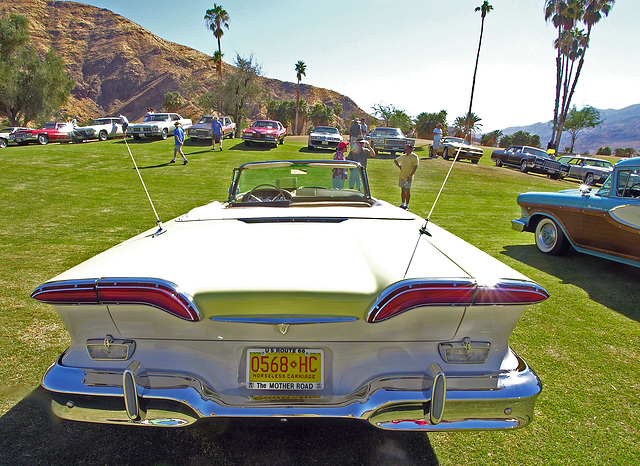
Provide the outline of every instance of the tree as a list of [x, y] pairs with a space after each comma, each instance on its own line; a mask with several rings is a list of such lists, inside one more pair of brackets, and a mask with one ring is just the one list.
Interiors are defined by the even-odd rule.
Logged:
[[295, 68], [297, 79], [296, 103], [296, 107], [295, 124], [294, 134], [298, 135], [298, 117], [300, 97], [300, 83], [302, 76], [306, 76], [306, 64], [302, 61], [298, 61], [295, 66]]
[[498, 141], [503, 134], [501, 130], [495, 130], [488, 133], [482, 134], [480, 144], [485, 146], [496, 147], [498, 146]]
[[469, 142], [471, 139], [470, 134], [479, 132], [482, 126], [480, 122], [482, 119], [473, 113], [463, 116], [457, 117], [454, 122], [454, 136], [468, 138]]
[[17, 15], [0, 16], [0, 115], [6, 116], [11, 126], [25, 126], [31, 121], [46, 120], [56, 111], [65, 104], [75, 83], [66, 73], [67, 69], [66, 65], [53, 49], [42, 55], [27, 45], [29, 40], [28, 21], [25, 17]]
[[418, 115], [415, 120], [415, 129], [417, 137], [427, 139], [431, 137], [438, 123], [442, 124], [443, 128], [443, 131], [446, 131], [447, 125], [446, 118], [448, 113], [444, 110], [442, 110], [438, 113], [429, 113], [423, 112]]
[[504, 148], [508, 147], [512, 145], [525, 145], [535, 147], [540, 147], [540, 135], [531, 135], [530, 133], [523, 131], [518, 131], [510, 135], [503, 135], [500, 140], [499, 147]]
[[164, 97], [163, 103], [163, 107], [169, 112], [177, 112], [180, 107], [184, 104], [184, 100], [179, 92], [167, 92]]
[[[592, 29], [595, 24], [601, 20], [603, 15], [607, 17], [616, 0], [545, 0], [545, 21], [551, 21], [558, 32], [554, 45], [557, 51], [556, 60], [556, 90], [551, 140], [559, 147], [564, 126], [570, 107], [572, 97], [584, 63], [586, 50], [589, 46]], [[586, 25], [586, 31], [576, 28], [579, 23]]]
[[[466, 129], [472, 128], [470, 119], [472, 115], [472, 105], [474, 94], [475, 84], [482, 39], [485, 17], [493, 8], [487, 0], [485, 0], [481, 6], [475, 8], [475, 12], [480, 11], [481, 13], [481, 28], [478, 47], [473, 77], [470, 101], [469, 108], [467, 115]], [[472, 132], [468, 131], [465, 136], [468, 142], [472, 141], [471, 140], [471, 133]]]
[[404, 110], [399, 109], [393, 105], [385, 105], [381, 103], [373, 105], [374, 114], [378, 119], [382, 120], [384, 125], [387, 127], [396, 127], [401, 129], [406, 134], [412, 134], [414, 125], [412, 119], [408, 116]]
[[600, 112], [596, 109], [588, 105], [579, 110], [574, 105], [569, 112], [564, 124], [564, 129], [571, 134], [571, 144], [569, 149], [569, 153], [573, 153], [575, 142], [579, 133], [585, 129], [591, 129], [603, 123]]
[[243, 58], [238, 54], [236, 54], [235, 69], [228, 77], [225, 83], [221, 87], [220, 93], [223, 97], [223, 110], [233, 116], [235, 121], [239, 126], [248, 112], [247, 106], [253, 103], [257, 105], [259, 96], [261, 95], [262, 89], [258, 82], [258, 77], [262, 75], [261, 66], [255, 62], [252, 54], [247, 58]]
[[230, 20], [228, 12], [220, 5], [214, 4], [212, 9], [207, 9], [204, 17], [206, 28], [212, 31], [213, 35], [217, 39], [218, 51], [213, 56], [218, 72], [220, 79], [222, 76], [222, 59], [223, 55], [221, 51], [221, 38], [224, 34], [223, 27], [229, 30], [229, 20]]
[[311, 121], [314, 126], [323, 126], [330, 125], [333, 123], [335, 116], [334, 108], [323, 103], [319, 103], [314, 105], [309, 114]]
[[306, 122], [309, 109], [307, 102], [303, 99], [298, 102], [292, 101], [279, 101], [272, 99], [268, 99], [266, 106], [266, 111], [267, 117], [281, 122], [285, 127], [290, 128], [291, 122], [296, 117], [296, 110], [299, 110], [300, 119], [303, 127]]

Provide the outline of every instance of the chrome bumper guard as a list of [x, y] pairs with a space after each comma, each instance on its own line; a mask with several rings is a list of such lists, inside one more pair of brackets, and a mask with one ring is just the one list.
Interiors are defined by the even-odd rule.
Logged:
[[511, 221], [511, 225], [513, 230], [520, 232], [524, 232], [527, 225], [526, 225], [525, 221], [521, 218], [520, 219], [516, 219]]
[[102, 423], [174, 427], [186, 426], [202, 418], [219, 417], [265, 417], [282, 418], [305, 417], [347, 418], [364, 420], [381, 429], [412, 431], [437, 431], [483, 429], [509, 429], [526, 426], [532, 421], [535, 401], [542, 388], [537, 375], [518, 357], [519, 369], [486, 376], [446, 376], [437, 363], [432, 363], [423, 374], [396, 375], [373, 380], [352, 394], [344, 397], [322, 396], [311, 399], [284, 399], [280, 396], [258, 396], [247, 391], [245, 396], [226, 397], [210, 389], [195, 377], [185, 374], [163, 373], [147, 373], [139, 362], [133, 361], [124, 372], [99, 371], [62, 366], [61, 357], [48, 369], [41, 384], [51, 394], [52, 410], [58, 417], [69, 420]]

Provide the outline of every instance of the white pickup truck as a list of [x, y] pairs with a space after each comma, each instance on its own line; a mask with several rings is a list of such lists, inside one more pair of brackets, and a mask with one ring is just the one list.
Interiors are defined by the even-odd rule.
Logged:
[[150, 113], [145, 116], [142, 122], [129, 125], [127, 133], [132, 136], [137, 140], [142, 138], [159, 137], [163, 139], [167, 139], [168, 135], [172, 135], [175, 128], [175, 122], [180, 122], [185, 133], [192, 124], [192, 120], [183, 118], [179, 115], [175, 113]]
[[[205, 115], [195, 124], [190, 127], [187, 132], [188, 137], [190, 137], [192, 141], [199, 140], [211, 139], [212, 136], [211, 131], [211, 126], [214, 116], [212, 115]], [[222, 124], [223, 138], [235, 138], [236, 132], [236, 124], [230, 117], [224, 116], [222, 117], [218, 117], [221, 124]]]

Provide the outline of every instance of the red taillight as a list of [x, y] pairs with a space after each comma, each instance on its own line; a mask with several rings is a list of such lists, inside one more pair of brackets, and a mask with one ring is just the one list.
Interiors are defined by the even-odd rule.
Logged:
[[47, 283], [37, 288], [32, 292], [31, 297], [37, 300], [52, 304], [99, 304], [95, 288], [96, 284], [96, 280], [79, 280], [75, 281], [66, 281]]
[[136, 279], [128, 278], [118, 279], [104, 278], [95, 280], [75, 280], [47, 283], [37, 288], [31, 295], [34, 299], [51, 304], [106, 304], [110, 305], [125, 304], [140, 304], [152, 306], [186, 320], [193, 321], [200, 321], [200, 315], [190, 296], [178, 290], [176, 284], [158, 279]]
[[408, 280], [394, 284], [380, 295], [368, 313], [367, 322], [381, 322], [416, 307], [431, 306], [461, 306], [519, 304], [525, 305], [539, 302], [548, 298], [549, 294], [542, 288], [534, 283], [515, 281], [505, 281], [486, 286], [480, 285], [473, 281], [464, 280], [454, 281], [429, 281]]

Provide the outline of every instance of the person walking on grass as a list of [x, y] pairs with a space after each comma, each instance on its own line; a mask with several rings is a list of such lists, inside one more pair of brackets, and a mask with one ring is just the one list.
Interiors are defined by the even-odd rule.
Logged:
[[214, 116], [211, 124], [212, 140], [212, 146], [211, 150], [215, 150], [215, 143], [219, 143], [220, 152], [222, 149], [223, 130], [222, 125], [219, 120], [218, 116]]
[[399, 186], [401, 189], [401, 208], [408, 209], [410, 198], [410, 191], [414, 174], [418, 167], [419, 163], [419, 158], [413, 151], [413, 145], [407, 144], [405, 148], [405, 152], [394, 160], [395, 165], [400, 169]]
[[174, 164], [176, 160], [176, 156], [179, 152], [183, 159], [183, 165], [187, 165], [188, 161], [183, 152], [182, 149], [185, 139], [185, 135], [184, 130], [180, 127], [180, 122], [176, 121], [175, 123], [174, 138], [175, 142], [173, 159], [169, 162]]

